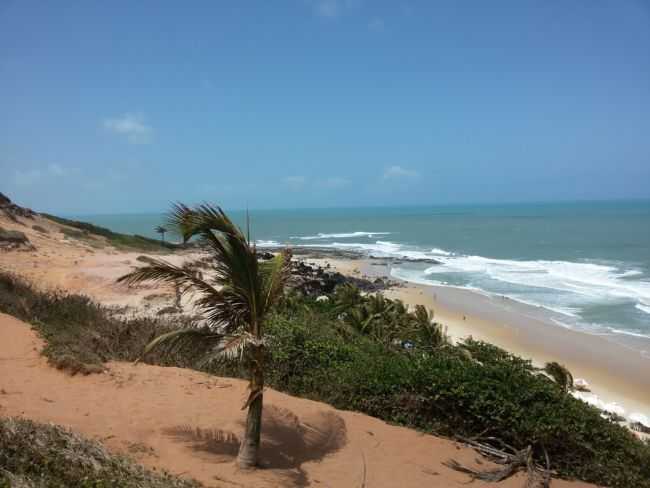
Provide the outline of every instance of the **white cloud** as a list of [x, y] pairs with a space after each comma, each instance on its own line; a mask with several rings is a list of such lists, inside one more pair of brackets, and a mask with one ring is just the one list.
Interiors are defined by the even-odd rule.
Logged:
[[372, 19], [371, 19], [369, 23], [368, 24], [369, 29], [374, 32], [381, 32], [383, 31], [385, 27], [385, 23], [383, 19], [377, 17]]
[[330, 177], [323, 182], [323, 186], [333, 189], [343, 188], [351, 183], [351, 181], [345, 178], [337, 177]]
[[299, 189], [305, 186], [306, 182], [306, 178], [303, 176], [289, 176], [284, 178], [284, 183], [293, 189]]
[[129, 142], [136, 144], [149, 143], [153, 135], [153, 128], [145, 123], [143, 115], [135, 113], [126, 113], [120, 117], [104, 119], [103, 127], [107, 130], [126, 137]]
[[384, 172], [383, 177], [385, 180], [392, 179], [404, 178], [417, 177], [418, 173], [414, 170], [410, 170], [398, 165], [394, 165], [387, 168]]

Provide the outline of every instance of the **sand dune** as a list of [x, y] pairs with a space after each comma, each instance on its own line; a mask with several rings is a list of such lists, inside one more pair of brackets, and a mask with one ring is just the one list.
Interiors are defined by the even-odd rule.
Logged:
[[[8, 315], [0, 314], [0, 415], [22, 415], [31, 419], [65, 425], [87, 436], [100, 439], [112, 450], [126, 452], [145, 465], [192, 477], [209, 486], [275, 487], [280, 486], [364, 487], [442, 487], [463, 486], [469, 481], [467, 476], [445, 467], [442, 463], [451, 458], [470, 465], [476, 465], [474, 452], [451, 441], [395, 426], [361, 414], [337, 410], [325, 404], [289, 396], [270, 389], [266, 391], [262, 457], [264, 468], [250, 472], [239, 472], [232, 461], [244, 418], [241, 406], [246, 394], [246, 383], [239, 380], [214, 377], [190, 370], [110, 362], [106, 374], [73, 377], [51, 368], [39, 353], [42, 343], [28, 325]], [[506, 488], [523, 486], [523, 478], [518, 476], [497, 485]], [[591, 485], [555, 480], [554, 487], [582, 487]], [[476, 481], [472, 486], [493, 486]]]

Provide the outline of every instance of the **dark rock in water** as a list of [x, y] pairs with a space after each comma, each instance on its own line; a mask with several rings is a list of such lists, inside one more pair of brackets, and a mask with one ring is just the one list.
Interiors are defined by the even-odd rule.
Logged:
[[390, 264], [397, 265], [407, 263], [416, 263], [439, 264], [443, 264], [442, 262], [436, 259], [432, 258], [418, 259], [414, 259], [406, 257], [380, 257], [372, 255], [368, 257], [371, 261], [376, 261], [371, 263], [371, 265], [375, 265]]
[[347, 276], [327, 269], [319, 266], [312, 266], [300, 261], [294, 261], [292, 264], [292, 278], [290, 286], [305, 295], [310, 296], [317, 296], [332, 293], [337, 286], [348, 283], [355, 286], [361, 290], [367, 292], [373, 292], [382, 290], [387, 288], [391, 285], [380, 278], [373, 281], [361, 278]]
[[269, 252], [261, 252], [259, 253], [258, 254], [258, 259], [261, 260], [269, 260], [273, 258], [274, 257], [273, 253]]
[[23, 232], [7, 230], [0, 228], [0, 249], [11, 250], [17, 249], [18, 250], [35, 250], [35, 247], [30, 242], [26, 235]]
[[36, 213], [31, 210], [27, 208], [21, 207], [11, 202], [11, 200], [4, 194], [0, 193], [0, 211], [3, 213], [13, 221], [20, 223], [20, 221], [16, 218], [19, 217], [33, 219]]

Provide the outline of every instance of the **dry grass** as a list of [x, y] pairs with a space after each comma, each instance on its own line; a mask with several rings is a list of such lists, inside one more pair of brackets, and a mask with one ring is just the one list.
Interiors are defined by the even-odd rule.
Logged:
[[134, 488], [138, 487], [165, 488], [185, 488], [200, 487], [198, 483], [176, 477], [164, 472], [152, 472], [124, 457], [110, 454], [99, 442], [86, 439], [75, 433], [56, 425], [46, 425], [19, 418], [0, 418], [0, 487], [14, 487], [37, 488], [45, 487], [114, 488]]

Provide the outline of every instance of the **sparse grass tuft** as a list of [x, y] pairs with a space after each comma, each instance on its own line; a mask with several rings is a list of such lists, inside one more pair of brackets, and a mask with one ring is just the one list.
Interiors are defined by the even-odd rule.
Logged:
[[49, 231], [45, 228], [39, 225], [35, 225], [32, 225], [32, 229], [40, 233], [45, 234], [49, 234]]
[[191, 488], [201, 486], [196, 482], [182, 479], [163, 472], [152, 472], [124, 457], [110, 454], [99, 442], [88, 440], [75, 433], [56, 425], [47, 425], [20, 418], [0, 418], [0, 487], [51, 488], [77, 487], [82, 488]]
[[[103, 363], [110, 360], [122, 360], [131, 361], [139, 358], [145, 346], [159, 334], [172, 329], [171, 325], [163, 319], [141, 318], [124, 319], [119, 317], [112, 310], [96, 303], [86, 296], [69, 294], [59, 291], [39, 291], [26, 281], [12, 274], [0, 273], [0, 311], [17, 317], [31, 324], [47, 342], [43, 352], [52, 365], [73, 374], [87, 374], [98, 373], [104, 370]], [[186, 364], [180, 357], [165, 359], [155, 356], [151, 357], [162, 363]]]

